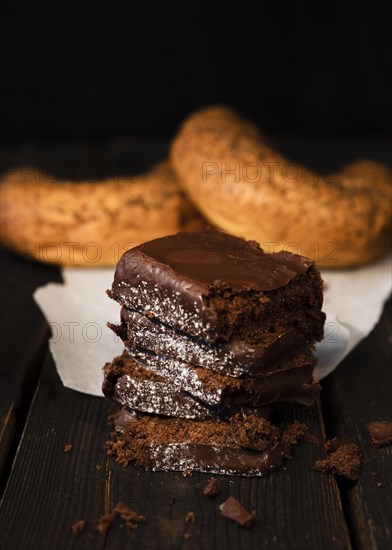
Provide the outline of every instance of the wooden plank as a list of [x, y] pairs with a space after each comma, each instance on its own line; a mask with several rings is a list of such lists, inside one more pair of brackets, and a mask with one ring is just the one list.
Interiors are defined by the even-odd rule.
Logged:
[[0, 259], [3, 267], [0, 294], [1, 311], [0, 322], [0, 495], [5, 484], [7, 473], [11, 465], [12, 455], [22, 430], [28, 409], [39, 375], [46, 349], [49, 330], [46, 322], [32, 298], [32, 290], [50, 278], [60, 280], [59, 272], [55, 269], [37, 266], [35, 262], [28, 262], [9, 252], [2, 250], [0, 254]]
[[392, 547], [392, 446], [377, 448], [372, 447], [366, 428], [366, 423], [373, 420], [392, 420], [392, 369], [391, 354], [392, 332], [392, 300], [388, 301], [381, 320], [371, 335], [354, 350], [327, 381], [325, 391], [327, 426], [330, 436], [338, 436], [347, 441], [353, 441], [359, 445], [363, 457], [362, 468], [358, 482], [353, 485], [342, 484], [341, 488], [345, 496], [347, 517], [351, 531], [351, 535], [356, 547], [366, 550], [373, 549], [388, 549]]
[[[86, 396], [70, 390], [64, 389], [54, 370], [52, 359], [48, 351], [44, 368], [46, 372], [36, 391], [25, 429], [10, 478], [1, 505], [2, 543], [5, 548], [67, 548], [72, 544], [71, 525], [79, 519], [98, 516], [103, 511], [100, 506], [104, 503], [105, 487], [105, 451], [106, 405], [103, 399]], [[69, 453], [64, 453], [64, 444], [71, 444], [73, 448]], [[103, 464], [103, 471], [97, 472], [95, 464]], [[45, 381], [47, 373], [51, 381]]]
[[[147, 522], [134, 531], [117, 525], [108, 533], [106, 548], [120, 548], [134, 545], [143, 548], [219, 548], [237, 549], [253, 547], [262, 548], [351, 548], [334, 478], [321, 475], [311, 467], [322, 452], [319, 445], [303, 444], [295, 450], [293, 459], [282, 469], [262, 479], [249, 479], [221, 476], [222, 494], [211, 500], [196, 494], [195, 484], [207, 475], [198, 473], [186, 478], [179, 473], [147, 472], [135, 467], [124, 468], [108, 459], [106, 471], [96, 472], [96, 463], [105, 464], [105, 444], [109, 428], [106, 422], [109, 408], [104, 399], [88, 396], [63, 388], [51, 359], [48, 355], [3, 500], [0, 527], [4, 547], [38, 549], [82, 547], [86, 549], [100, 548], [103, 544], [102, 536], [95, 530], [97, 518], [121, 500], [147, 516]], [[257, 523], [249, 532], [220, 517], [218, 506], [229, 494], [239, 498], [246, 507], [256, 511]], [[320, 417], [312, 415], [303, 407], [283, 407], [280, 418], [290, 422], [294, 417], [306, 422], [315, 435], [321, 436]], [[79, 541], [72, 540], [71, 525], [79, 519], [87, 519], [89, 528]], [[196, 521], [190, 525], [183, 520], [188, 511], [196, 512]], [[73, 445], [72, 451], [65, 454], [63, 448], [68, 443]]]

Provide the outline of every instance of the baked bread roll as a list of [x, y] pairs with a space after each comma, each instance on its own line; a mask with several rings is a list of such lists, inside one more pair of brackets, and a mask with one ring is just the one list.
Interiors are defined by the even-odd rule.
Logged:
[[1, 242], [20, 252], [44, 262], [68, 266], [81, 266], [90, 267], [115, 265], [124, 251], [138, 244], [184, 229], [190, 230], [202, 227], [204, 223], [180, 186], [169, 162], [163, 162], [146, 174], [127, 178], [113, 178], [98, 182], [84, 181], [77, 182], [57, 180], [52, 176], [37, 169], [27, 167], [8, 172], [2, 179], [0, 187], [0, 216]]
[[213, 107], [201, 110], [185, 121], [172, 145], [171, 158], [174, 169], [192, 200], [209, 221], [227, 232], [258, 241], [266, 252], [286, 250], [310, 257], [322, 267], [337, 268], [369, 262], [383, 255], [390, 249], [391, 213], [391, 171], [381, 164], [366, 160], [355, 162], [330, 176], [320, 176], [306, 167], [293, 164], [267, 145], [263, 137], [254, 125], [242, 119], [228, 108]]

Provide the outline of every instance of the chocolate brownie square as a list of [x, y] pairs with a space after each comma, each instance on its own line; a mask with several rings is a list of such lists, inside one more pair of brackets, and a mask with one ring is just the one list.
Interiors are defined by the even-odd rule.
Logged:
[[325, 315], [321, 311], [323, 297], [321, 276], [314, 264], [310, 259], [284, 251], [270, 254], [264, 253], [257, 243], [232, 236], [211, 228], [202, 231], [193, 233], [183, 232], [151, 241], [127, 251], [121, 258], [117, 266], [110, 296], [120, 304], [186, 333], [212, 342], [239, 339], [249, 341], [260, 341], [272, 332], [278, 334], [295, 329], [309, 342], [322, 340]]

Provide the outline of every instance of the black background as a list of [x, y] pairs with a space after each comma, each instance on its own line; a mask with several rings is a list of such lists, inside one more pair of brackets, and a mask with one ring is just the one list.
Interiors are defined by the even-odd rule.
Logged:
[[170, 137], [187, 113], [204, 104], [221, 103], [232, 105], [255, 121], [266, 132], [334, 135], [385, 134], [392, 130], [390, 73], [391, 43], [391, 2], [299, 3], [219, 2], [212, 4], [178, 2], [114, 1], [102, 2], [13, 2], [2, 7], [2, 63], [0, 140], [7, 142], [30, 140], [106, 139], [115, 136], [143, 136]]

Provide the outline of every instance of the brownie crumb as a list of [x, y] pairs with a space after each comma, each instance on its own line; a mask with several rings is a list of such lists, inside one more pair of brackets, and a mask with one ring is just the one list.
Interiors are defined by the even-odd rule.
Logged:
[[192, 477], [192, 471], [188, 470], [190, 469], [185, 469], [184, 471], [183, 469], [182, 476], [185, 477]]
[[146, 518], [138, 513], [128, 506], [121, 502], [120, 502], [114, 507], [112, 512], [121, 517], [127, 527], [133, 529], [137, 528], [140, 523], [145, 522]]
[[324, 446], [324, 450], [326, 454], [330, 454], [338, 449], [340, 445], [340, 441], [339, 438], [336, 437], [332, 439], [325, 442]]
[[116, 517], [116, 513], [112, 511], [106, 514], [105, 514], [100, 517], [97, 525], [97, 529], [102, 535], [106, 535], [113, 523]]
[[292, 452], [292, 447], [297, 445], [301, 441], [305, 441], [314, 444], [319, 444], [319, 439], [309, 432], [309, 428], [305, 424], [300, 422], [296, 420], [293, 423], [286, 427], [281, 436], [281, 441], [283, 445], [284, 456], [287, 460], [292, 458], [291, 450]]
[[353, 443], [349, 443], [341, 444], [337, 438], [332, 439], [334, 440], [327, 441], [324, 447], [327, 457], [317, 461], [314, 467], [316, 470], [326, 474], [331, 473], [344, 477], [350, 481], [355, 481], [358, 477], [361, 464], [361, 460], [358, 446]]
[[120, 517], [128, 528], [134, 529], [138, 527], [138, 525], [146, 520], [146, 518], [138, 513], [128, 506], [121, 502], [118, 502], [112, 510], [108, 513], [102, 516], [99, 520], [97, 528], [101, 534], [106, 535], [108, 531], [113, 524], [116, 517]]
[[185, 517], [185, 522], [189, 522], [194, 523], [196, 519], [196, 516], [194, 512], [192, 511], [191, 511], [187, 513]]
[[238, 500], [231, 496], [219, 506], [222, 516], [235, 522], [239, 525], [243, 527], [249, 527], [253, 524], [255, 520], [255, 516], [245, 509]]
[[242, 447], [254, 450], [263, 451], [268, 450], [278, 439], [278, 429], [263, 417], [258, 417], [254, 415], [237, 414], [230, 418], [231, 433], [234, 441]]
[[281, 439], [284, 444], [288, 444], [293, 446], [298, 444], [301, 441], [305, 441], [314, 444], [319, 444], [319, 439], [315, 436], [309, 432], [309, 428], [305, 424], [300, 422], [296, 420], [284, 430]]
[[197, 484], [196, 488], [198, 489], [200, 493], [207, 497], [213, 497], [217, 495], [221, 492], [221, 488], [216, 478], [212, 477], [205, 481], [198, 484]]
[[73, 524], [71, 528], [73, 537], [79, 537], [85, 531], [86, 527], [87, 524], [85, 520], [80, 520]]
[[369, 433], [371, 440], [371, 444], [376, 447], [378, 447], [392, 443], [392, 421], [371, 421], [366, 424], [367, 429]]
[[95, 468], [97, 471], [101, 471], [103, 467], [102, 466], [101, 464], [97, 464], [95, 467]]
[[67, 453], [71, 451], [72, 449], [72, 445], [70, 444], [65, 444], [64, 447], [64, 453]]
[[382, 482], [377, 482], [378, 489], [379, 488], [383, 487], [382, 486]]

